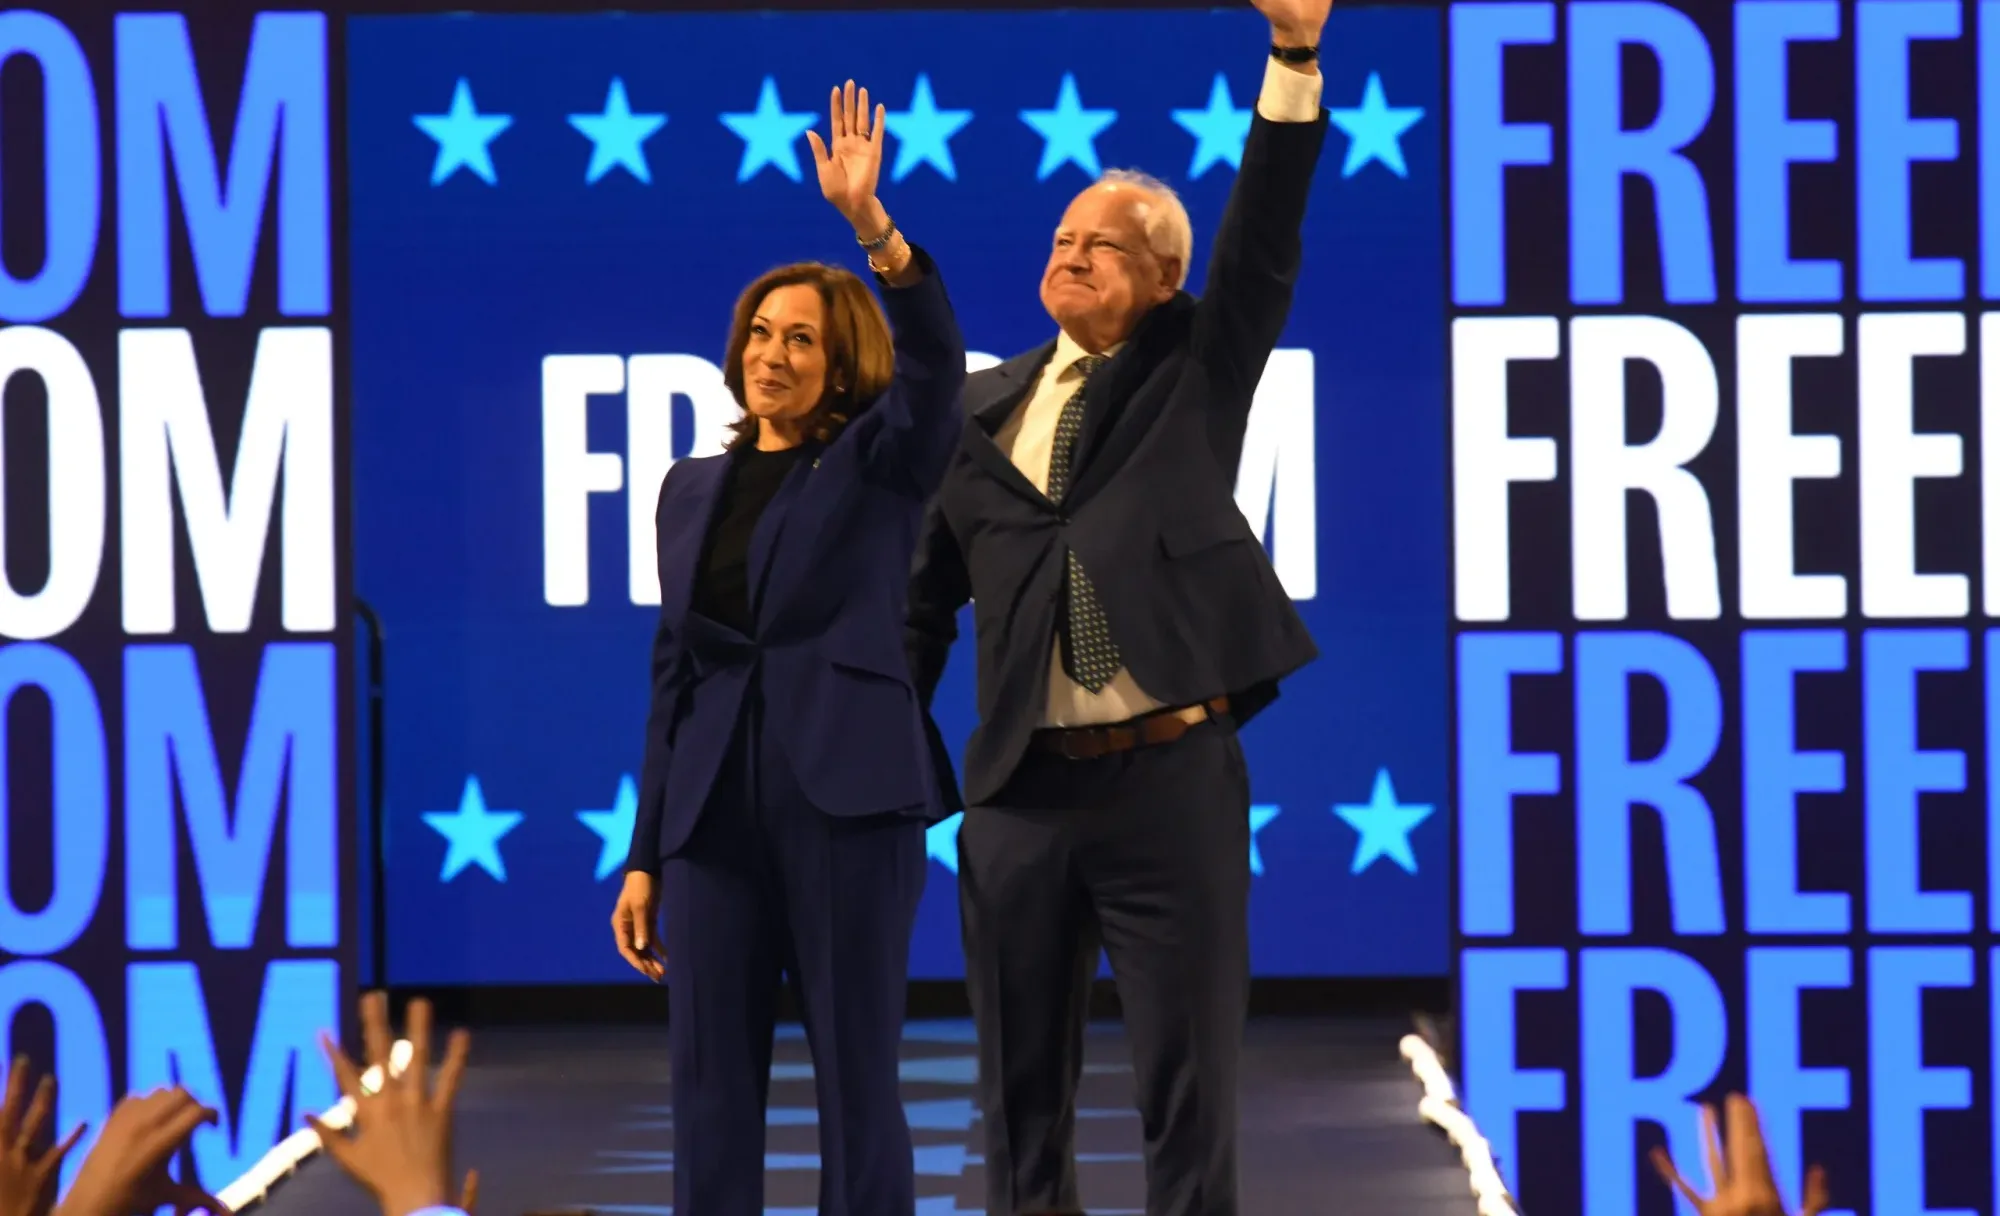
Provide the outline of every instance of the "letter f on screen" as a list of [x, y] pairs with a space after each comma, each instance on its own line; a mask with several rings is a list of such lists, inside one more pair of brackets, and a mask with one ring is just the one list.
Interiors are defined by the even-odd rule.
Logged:
[[578, 607], [589, 602], [589, 494], [616, 492], [623, 488], [623, 461], [619, 455], [588, 450], [588, 405], [590, 396], [622, 393], [625, 389], [625, 359], [611, 355], [572, 355], [545, 357], [542, 370], [544, 597], [549, 606]]

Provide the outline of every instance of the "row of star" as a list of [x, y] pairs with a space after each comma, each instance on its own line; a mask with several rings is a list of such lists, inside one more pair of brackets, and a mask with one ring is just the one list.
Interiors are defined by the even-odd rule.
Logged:
[[[479, 112], [469, 80], [460, 77], [445, 113], [413, 115], [414, 125], [438, 144], [430, 179], [436, 187], [463, 170], [490, 185], [498, 185], [491, 144], [514, 124], [513, 115]], [[618, 169], [645, 185], [653, 180], [644, 145], [668, 124], [668, 114], [634, 112], [623, 78], [612, 78], [602, 112], [568, 114], [568, 124], [592, 143], [584, 180], [593, 185]], [[754, 110], [719, 114], [720, 122], [745, 142], [736, 181], [747, 182], [769, 168], [798, 183], [805, 178], [797, 144], [820, 117], [815, 112], [784, 110], [774, 77], [764, 77]], [[1019, 111], [1018, 119], [1044, 139], [1036, 180], [1045, 180], [1068, 164], [1095, 178], [1104, 172], [1094, 141], [1118, 120], [1117, 109], [1083, 107], [1074, 74], [1064, 74], [1053, 109]], [[925, 165], [950, 182], [958, 180], [950, 140], [975, 117], [971, 110], [939, 110], [928, 74], [918, 75], [908, 109], [886, 113], [886, 127], [898, 144], [888, 176], [898, 182]], [[1329, 110], [1329, 121], [1350, 139], [1341, 174], [1349, 178], [1373, 162], [1402, 178], [1409, 174], [1399, 139], [1425, 115], [1422, 107], [1390, 107], [1378, 73], [1370, 72], [1358, 106]], [[1197, 140], [1187, 175], [1195, 180], [1222, 163], [1238, 169], [1253, 110], [1236, 106], [1225, 75], [1216, 73], [1205, 109], [1172, 109], [1172, 121]]]
[[[467, 776], [456, 810], [422, 813], [421, 820], [448, 843], [438, 881], [447, 883], [475, 864], [496, 881], [506, 882], [506, 867], [498, 843], [525, 818], [520, 811], [489, 809], [477, 776]], [[1434, 814], [1431, 804], [1401, 804], [1386, 767], [1376, 773], [1368, 803], [1335, 805], [1332, 812], [1358, 834], [1351, 872], [1358, 875], [1379, 860], [1387, 860], [1412, 876], [1419, 870], [1409, 834]], [[633, 778], [624, 775], [610, 808], [575, 812], [576, 818], [599, 838], [601, 847], [594, 875], [599, 882], [623, 870], [636, 821], [637, 793]], [[963, 816], [961, 812], [927, 829], [927, 855], [955, 873], [957, 869], [957, 835]], [[1253, 876], [1265, 873], [1257, 835], [1281, 814], [1277, 805], [1259, 804], [1249, 809], [1251, 836], [1248, 864]]]

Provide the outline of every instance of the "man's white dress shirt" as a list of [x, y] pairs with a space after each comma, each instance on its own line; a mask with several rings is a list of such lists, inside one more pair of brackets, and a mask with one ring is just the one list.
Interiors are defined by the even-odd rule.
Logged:
[[[1062, 409], [1080, 383], [1081, 372], [1074, 364], [1088, 353], [1065, 332], [1032, 390], [996, 434], [995, 441], [1034, 487], [1045, 492], [1056, 426]], [[1043, 725], [1050, 727], [1075, 727], [1123, 722], [1161, 708], [1162, 704], [1139, 687], [1128, 670], [1121, 669], [1101, 691], [1093, 694], [1071, 679], [1061, 665], [1061, 639], [1056, 638], [1051, 652], [1048, 702]], [[1319, 116], [1323, 77], [1291, 70], [1274, 60], [1269, 63], [1257, 105], [1258, 113], [1271, 122], [1311, 122]], [[1113, 357], [1123, 344], [1100, 353]]]

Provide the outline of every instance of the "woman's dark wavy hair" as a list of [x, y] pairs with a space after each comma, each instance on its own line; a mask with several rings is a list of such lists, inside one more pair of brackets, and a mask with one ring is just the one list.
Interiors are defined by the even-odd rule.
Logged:
[[729, 428], [733, 433], [726, 446], [730, 450], [755, 445], [759, 422], [746, 406], [743, 359], [756, 313], [772, 290], [800, 284], [812, 285], [820, 294], [825, 318], [821, 336], [827, 363], [826, 380], [819, 403], [805, 420], [805, 434], [821, 443], [830, 442], [849, 421], [871, 405], [888, 387], [893, 377], [894, 353], [890, 329], [878, 300], [862, 279], [847, 269], [820, 263], [799, 263], [778, 267], [760, 276], [745, 289], [736, 303], [723, 366], [724, 382], [745, 414]]

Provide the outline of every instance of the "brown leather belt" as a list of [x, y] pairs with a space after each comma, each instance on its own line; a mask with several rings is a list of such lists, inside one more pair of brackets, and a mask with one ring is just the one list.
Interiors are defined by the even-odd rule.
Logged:
[[[1196, 726], [1229, 713], [1228, 696], [1220, 696], [1196, 705], [1165, 709], [1128, 722], [1113, 725], [1039, 730], [1031, 736], [1030, 746], [1033, 750], [1053, 753], [1069, 759], [1087, 760], [1136, 749], [1176, 742]], [[1192, 711], [1202, 711], [1201, 716], [1193, 716]]]

